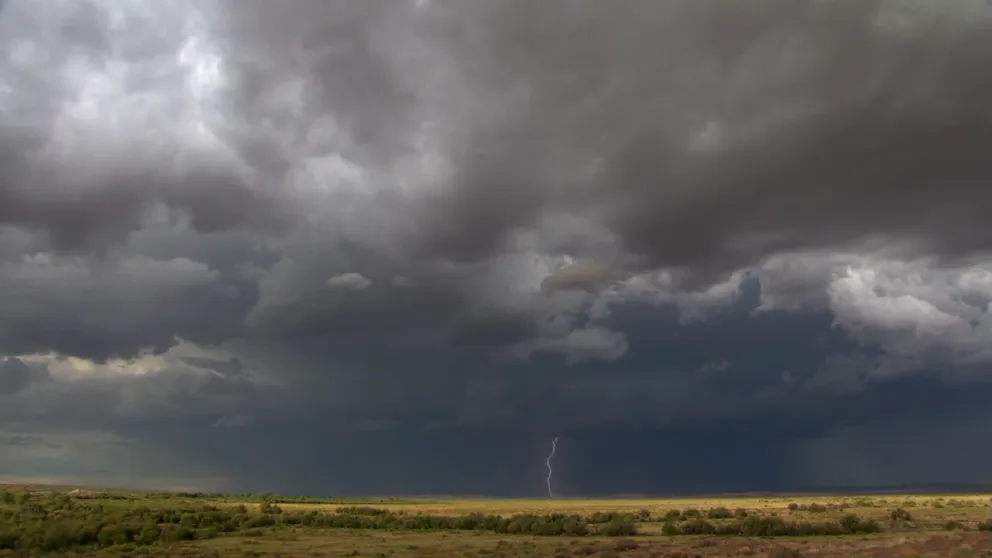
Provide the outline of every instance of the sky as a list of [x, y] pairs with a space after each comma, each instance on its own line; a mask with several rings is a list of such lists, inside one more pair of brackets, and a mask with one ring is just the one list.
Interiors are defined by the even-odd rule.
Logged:
[[0, 20], [0, 481], [327, 495], [459, 494], [534, 497], [545, 496], [545, 459], [556, 436], [554, 490], [563, 496], [813, 490], [992, 483], [992, 315], [992, 104], [992, 12], [983, 0], [626, 0], [622, 3], [582, 0], [6, 0]]

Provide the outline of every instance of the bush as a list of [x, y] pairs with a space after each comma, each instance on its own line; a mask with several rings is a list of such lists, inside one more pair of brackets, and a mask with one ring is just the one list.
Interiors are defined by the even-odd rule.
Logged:
[[732, 518], [733, 514], [730, 510], [725, 507], [720, 507], [707, 510], [706, 517], [710, 519], [725, 519]]
[[965, 526], [959, 521], [953, 520], [948, 520], [943, 526], [944, 529], [948, 531], [960, 530], [964, 530]]
[[623, 519], [619, 519], [603, 525], [599, 529], [599, 535], [610, 537], [633, 536], [638, 533], [636, 525], [631, 521]]
[[864, 520], [858, 516], [854, 515], [846, 515], [839, 522], [842, 528], [847, 532], [853, 534], [861, 534], [876, 533], [881, 531], [880, 526], [873, 520]]
[[992, 531], [992, 522], [988, 521], [987, 521], [980, 523], [976, 526], [979, 531]]
[[[798, 522], [788, 522], [776, 517], [760, 517], [752, 516], [745, 519], [721, 524], [716, 524], [700, 519], [685, 522], [678, 526], [678, 533], [685, 535], [719, 535], [757, 537], [826, 536], [848, 534], [863, 534], [879, 532], [881, 527], [873, 520], [864, 520], [857, 516], [848, 516], [837, 522], [824, 522], [814, 523], [806, 521]], [[663, 528], [663, 534], [668, 534]]]
[[701, 519], [695, 519], [682, 523], [679, 527], [680, 534], [687, 535], [711, 535], [716, 534], [717, 530], [715, 525], [708, 521]]
[[893, 521], [912, 521], [912, 516], [909, 512], [902, 508], [898, 508], [890, 511], [890, 516]]
[[[635, 521], [635, 516], [629, 513], [613, 512], [596, 512], [588, 516], [587, 521], [590, 524], [605, 524], [617, 521], [627, 521], [631, 522]], [[649, 511], [647, 515], [651, 515]]]
[[350, 506], [348, 507], [340, 507], [335, 510], [337, 514], [340, 514], [374, 516], [379, 516], [389, 514], [390, 510], [364, 506]]

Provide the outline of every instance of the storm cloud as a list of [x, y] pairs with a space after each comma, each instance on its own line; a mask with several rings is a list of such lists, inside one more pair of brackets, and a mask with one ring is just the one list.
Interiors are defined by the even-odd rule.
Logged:
[[[591, 0], [289, 0], [173, 0], [157, 3], [7, 0], [0, 12], [0, 431], [6, 477], [235, 489], [349, 493], [541, 493], [541, 459], [552, 436], [561, 436], [561, 489], [573, 494], [668, 492], [674, 490], [717, 491], [989, 481], [980, 468], [954, 464], [988, 457], [982, 432], [992, 360], [992, 239], [985, 221], [992, 207], [992, 13], [982, 0], [936, 3], [911, 0], [632, 0], [617, 5]], [[911, 432], [964, 459], [954, 462], [893, 442]], [[737, 483], [717, 473], [727, 461], [742, 463]]]

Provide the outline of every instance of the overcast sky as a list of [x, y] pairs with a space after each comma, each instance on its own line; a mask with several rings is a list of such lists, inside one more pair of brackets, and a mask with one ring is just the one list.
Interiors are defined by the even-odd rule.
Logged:
[[557, 435], [555, 489], [561, 495], [710, 492], [946, 483], [992, 483], [992, 315], [992, 12], [983, 0], [372, 0], [7, 0], [0, 22], [0, 480], [319, 494], [476, 494], [538, 496], [546, 493], [544, 459]]

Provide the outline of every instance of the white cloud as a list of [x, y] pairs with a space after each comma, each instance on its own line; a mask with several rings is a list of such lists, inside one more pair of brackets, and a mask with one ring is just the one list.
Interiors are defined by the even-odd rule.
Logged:
[[221, 347], [204, 347], [178, 338], [176, 344], [158, 355], [148, 349], [134, 358], [111, 358], [99, 363], [91, 360], [72, 356], [50, 354], [35, 354], [19, 355], [20, 360], [45, 369], [57, 380], [69, 382], [83, 380], [113, 379], [123, 376], [153, 376], [157, 374], [186, 374], [202, 375], [209, 372], [183, 362], [187, 357], [225, 361], [233, 357], [233, 353]]
[[333, 277], [328, 280], [327, 284], [332, 287], [345, 289], [358, 290], [364, 290], [371, 286], [372, 281], [358, 273], [352, 272], [348, 272]]
[[755, 275], [761, 283], [761, 299], [757, 311], [773, 311], [777, 310], [790, 311], [823, 308], [829, 304], [826, 288], [836, 270], [841, 269], [860, 258], [849, 253], [825, 252], [808, 252], [802, 253], [782, 254], [770, 257], [755, 266]]
[[761, 282], [761, 304], [757, 311], [778, 310], [822, 310], [832, 313], [835, 325], [867, 345], [878, 345], [887, 355], [871, 366], [868, 377], [881, 377], [898, 374], [926, 364], [928, 355], [939, 352], [947, 364], [968, 365], [992, 363], [992, 322], [989, 305], [992, 300], [992, 266], [980, 260], [951, 264], [928, 258], [904, 259], [866, 248], [862, 253], [846, 252], [819, 252], [784, 254], [767, 259], [754, 269]]
[[731, 274], [724, 280], [700, 289], [688, 289], [684, 286], [678, 273], [668, 270], [659, 270], [634, 276], [620, 283], [609, 291], [604, 292], [602, 296], [613, 303], [623, 302], [649, 304], [670, 304], [678, 309], [680, 318], [684, 323], [706, 319], [717, 313], [724, 311], [738, 300], [741, 284], [745, 278], [747, 270], [739, 270]]
[[901, 357], [923, 357], [936, 349], [960, 364], [992, 363], [992, 320], [989, 313], [989, 303], [992, 299], [992, 273], [987, 266], [941, 267], [927, 260], [905, 261], [867, 261], [859, 266], [852, 266], [837, 275], [827, 289], [836, 324], [864, 341], [878, 343], [890, 354]]
[[[908, 275], [886, 273], [884, 269], [863, 266], [859, 268], [849, 267], [844, 275], [834, 280], [828, 288], [831, 308], [837, 316], [838, 323], [851, 330], [871, 327], [893, 331], [907, 331], [919, 336], [935, 336], [964, 324], [963, 316], [959, 316], [950, 306], [959, 306], [956, 310], [973, 315], [984, 311], [979, 310], [968, 312], [958, 304], [953, 304], [947, 292], [940, 292], [940, 286], [932, 284], [924, 285], [920, 274], [916, 271]], [[946, 303], [944, 311], [937, 307], [935, 302]]]

